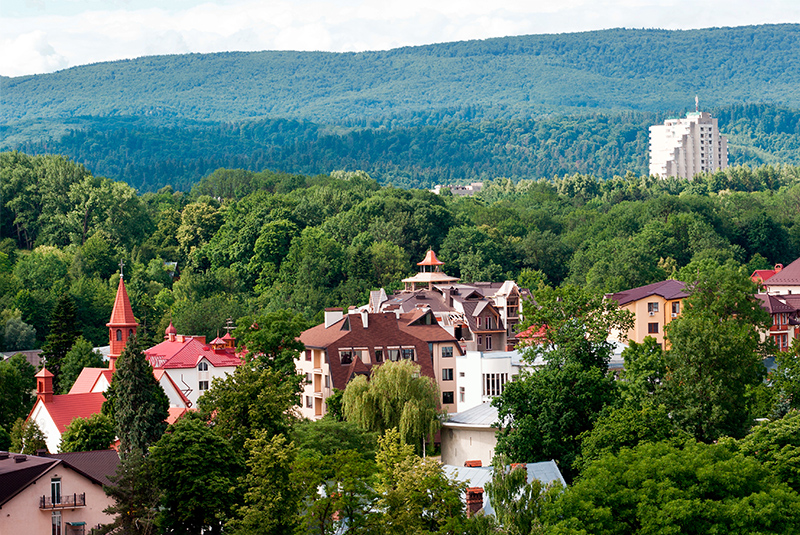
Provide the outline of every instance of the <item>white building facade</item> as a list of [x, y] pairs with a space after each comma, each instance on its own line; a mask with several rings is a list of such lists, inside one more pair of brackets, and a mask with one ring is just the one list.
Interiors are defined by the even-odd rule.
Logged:
[[670, 177], [691, 178], [699, 173], [718, 171], [728, 167], [728, 139], [719, 133], [718, 121], [706, 112], [688, 112], [685, 118], [669, 118], [661, 125], [650, 126], [650, 158], [649, 171], [650, 175], [665, 178]]

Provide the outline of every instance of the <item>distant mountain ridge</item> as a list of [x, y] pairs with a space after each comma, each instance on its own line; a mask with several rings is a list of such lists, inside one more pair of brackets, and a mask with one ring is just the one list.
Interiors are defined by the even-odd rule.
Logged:
[[93, 173], [124, 180], [145, 191], [169, 184], [186, 189], [219, 166], [315, 174], [340, 169], [365, 169], [382, 182], [410, 187], [497, 177], [536, 178], [578, 172], [607, 177], [627, 172], [646, 173], [647, 125], [687, 110], [698, 93], [702, 109], [719, 111], [730, 131], [733, 163], [800, 163], [800, 53], [800, 25], [787, 24], [681, 31], [620, 29], [556, 35], [537, 35], [457, 42], [361, 53], [291, 52], [239, 52], [148, 57], [76, 67], [50, 74], [0, 79], [0, 149], [18, 149], [28, 153], [60, 152], [88, 166]]

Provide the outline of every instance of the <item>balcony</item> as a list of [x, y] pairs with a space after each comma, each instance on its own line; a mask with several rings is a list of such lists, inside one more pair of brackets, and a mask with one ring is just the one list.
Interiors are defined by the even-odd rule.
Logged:
[[39, 509], [44, 510], [73, 509], [79, 507], [86, 507], [85, 498], [85, 493], [78, 494], [74, 493], [71, 495], [63, 495], [54, 504], [51, 496], [41, 496], [40, 500]]

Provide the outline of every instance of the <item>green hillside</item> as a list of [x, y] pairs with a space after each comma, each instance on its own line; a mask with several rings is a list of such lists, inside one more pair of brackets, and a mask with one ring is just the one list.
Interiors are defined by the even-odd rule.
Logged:
[[278, 52], [203, 54], [150, 57], [78, 67], [51, 74], [1, 79], [0, 149], [17, 149], [30, 154], [62, 153], [85, 165], [95, 174], [125, 181], [143, 191], [154, 191], [167, 184], [184, 190], [217, 168], [270, 169], [311, 175], [341, 169], [366, 171], [381, 182], [410, 187], [507, 177], [515, 180], [581, 173], [606, 178], [631, 172], [638, 175], [647, 173], [647, 126], [684, 111], [699, 93], [702, 108], [713, 112], [729, 139], [732, 164], [800, 164], [800, 56], [800, 25], [772, 25], [686, 31], [614, 30], [558, 35], [539, 35], [440, 44], [366, 53]]

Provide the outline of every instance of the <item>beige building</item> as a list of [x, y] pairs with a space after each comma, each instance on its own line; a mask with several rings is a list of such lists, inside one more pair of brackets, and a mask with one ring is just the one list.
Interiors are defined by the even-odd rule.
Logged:
[[727, 138], [719, 133], [717, 120], [706, 112], [688, 112], [685, 118], [669, 118], [661, 125], [650, 126], [650, 157], [649, 174], [663, 178], [672, 177], [690, 178], [700, 173], [717, 171], [728, 167]]
[[664, 348], [664, 327], [681, 314], [683, 306], [683, 299], [689, 295], [685, 290], [685, 283], [674, 280], [666, 280], [659, 282], [606, 296], [617, 301], [621, 308], [631, 311], [634, 315], [634, 327], [627, 333], [627, 339], [640, 343], [648, 336], [652, 337]]

